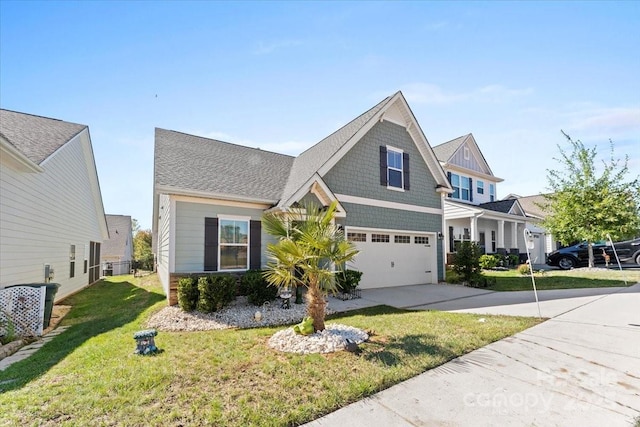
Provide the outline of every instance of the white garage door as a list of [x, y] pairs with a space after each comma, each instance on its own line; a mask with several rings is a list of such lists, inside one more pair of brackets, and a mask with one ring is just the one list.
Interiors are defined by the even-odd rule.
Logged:
[[360, 289], [433, 283], [437, 283], [437, 258], [435, 234], [419, 234], [395, 232], [384, 230], [365, 230], [348, 227], [347, 232], [348, 239], [355, 243], [360, 252], [349, 267], [363, 272]]

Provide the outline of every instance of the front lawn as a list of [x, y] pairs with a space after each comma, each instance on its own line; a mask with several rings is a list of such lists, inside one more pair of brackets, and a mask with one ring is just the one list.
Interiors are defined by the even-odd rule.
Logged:
[[15, 364], [0, 373], [0, 425], [276, 425], [294, 425], [306, 422], [391, 386], [468, 352], [537, 324], [538, 319], [422, 311], [405, 311], [383, 306], [333, 316], [328, 322], [336, 321], [370, 331], [371, 340], [362, 345], [360, 354], [341, 352], [328, 355], [299, 355], [279, 353], [268, 348], [265, 341], [280, 328], [172, 333], [160, 331], [155, 342], [164, 351], [156, 356], [135, 356], [133, 333], [144, 328], [144, 320], [166, 305], [155, 276], [140, 278], [121, 276], [103, 281], [67, 299], [65, 303], [74, 307], [60, 325], [70, 327], [26, 360]]
[[[617, 270], [579, 268], [565, 271], [559, 270], [552, 270], [534, 274], [537, 290], [607, 287], [625, 287], [625, 281], [630, 285], [640, 282], [640, 271], [625, 270], [621, 271]], [[506, 271], [483, 270], [483, 275], [488, 279], [495, 278], [495, 285], [491, 285], [487, 289], [498, 291], [511, 291], [532, 290], [532, 284], [530, 276], [522, 276], [515, 269]]]

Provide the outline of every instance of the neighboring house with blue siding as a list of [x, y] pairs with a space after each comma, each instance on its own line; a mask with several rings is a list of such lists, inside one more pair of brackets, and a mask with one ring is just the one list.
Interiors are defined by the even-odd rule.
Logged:
[[177, 278], [190, 273], [217, 272], [239, 272], [266, 266], [265, 247], [272, 239], [261, 230], [260, 218], [265, 211], [288, 211], [302, 201], [313, 201], [324, 206], [338, 201], [337, 223], [343, 227], [346, 235], [361, 251], [350, 267], [363, 272], [361, 288], [369, 288], [429, 283], [436, 283], [444, 278], [444, 263], [442, 242], [443, 220], [443, 200], [451, 190], [444, 172], [401, 92], [397, 92], [296, 157], [266, 151], [156, 128], [155, 141], [153, 244], [159, 276], [171, 304], [175, 304]]
[[17, 284], [52, 281], [61, 285], [55, 298], [59, 300], [97, 281], [100, 276], [100, 251], [102, 242], [109, 237], [88, 126], [2, 109], [0, 113], [0, 287]]
[[[445, 250], [447, 254], [454, 253], [462, 241], [475, 241], [483, 248], [485, 253], [510, 253], [517, 254], [526, 253], [523, 230], [529, 223], [530, 219], [516, 198], [501, 200], [497, 198], [497, 185], [504, 180], [494, 175], [472, 134], [468, 134], [434, 147], [433, 149], [441, 165], [446, 172], [453, 191], [444, 201], [445, 229]], [[533, 237], [537, 240], [536, 249], [541, 249], [532, 254], [533, 263], [545, 263], [543, 246], [544, 238], [536, 229]]]

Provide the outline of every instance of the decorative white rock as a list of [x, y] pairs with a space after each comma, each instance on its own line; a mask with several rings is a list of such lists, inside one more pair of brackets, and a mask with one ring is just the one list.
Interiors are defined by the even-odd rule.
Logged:
[[344, 350], [347, 338], [358, 344], [364, 342], [369, 338], [368, 334], [360, 329], [345, 325], [339, 324], [327, 324], [324, 331], [319, 332], [309, 335], [297, 335], [291, 327], [278, 332], [271, 337], [268, 342], [269, 347], [279, 351], [302, 354], [321, 353], [329, 353]]

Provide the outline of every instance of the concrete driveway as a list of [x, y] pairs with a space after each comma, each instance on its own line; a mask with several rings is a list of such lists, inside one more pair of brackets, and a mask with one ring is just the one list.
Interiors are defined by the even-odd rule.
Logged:
[[[531, 426], [631, 426], [640, 413], [640, 283], [630, 288], [584, 289], [574, 295], [555, 291], [541, 291], [543, 316], [552, 317], [544, 323], [475, 351], [308, 424], [312, 426], [492, 426], [496, 425]], [[411, 307], [452, 309], [458, 311], [508, 311], [509, 307], [520, 306], [520, 310], [515, 310], [510, 314], [530, 314], [532, 292], [527, 303], [525, 294], [480, 292], [476, 295], [458, 294], [453, 300], [428, 302], [411, 295], [420, 289], [409, 289], [407, 295], [397, 300], [403, 303], [419, 301]], [[363, 291], [363, 297], [375, 299], [383, 295], [382, 291], [370, 295]], [[554, 303], [558, 314], [550, 315]]]

